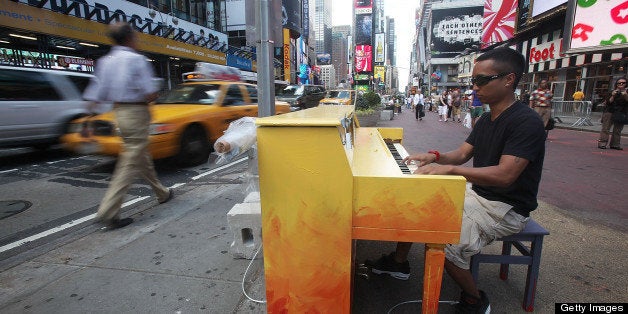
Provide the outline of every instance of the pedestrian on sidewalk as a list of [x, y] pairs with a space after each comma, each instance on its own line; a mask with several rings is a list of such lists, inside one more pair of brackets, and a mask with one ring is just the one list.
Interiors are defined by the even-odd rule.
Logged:
[[[486, 293], [478, 289], [469, 270], [471, 257], [496, 239], [520, 232], [529, 220], [529, 213], [537, 208], [537, 194], [542, 171], [545, 148], [545, 131], [539, 115], [516, 99], [514, 92], [526, 65], [523, 55], [509, 48], [498, 48], [488, 51], [478, 57], [473, 70], [472, 82], [479, 98], [490, 106], [490, 113], [482, 115], [466, 140], [458, 149], [445, 153], [434, 151], [404, 157], [404, 162], [415, 161], [420, 165], [415, 174], [455, 175], [464, 176], [472, 185], [467, 187], [462, 224], [460, 243], [455, 245], [447, 245], [445, 251], [445, 270], [462, 289], [457, 313], [488, 313], [490, 306]], [[367, 261], [373, 272], [388, 274], [395, 278], [405, 280], [409, 278], [410, 269], [407, 257], [412, 243], [399, 242], [395, 251], [374, 262]], [[473, 158], [473, 167], [460, 166]]]
[[[620, 143], [622, 131], [628, 115], [628, 104], [627, 81], [626, 77], [621, 78], [617, 79], [613, 90], [605, 102], [605, 106], [601, 121], [602, 125], [598, 142], [598, 148], [606, 150], [610, 134], [610, 149], [623, 150]], [[610, 132], [610, 127], [613, 126], [612, 135]]]
[[112, 102], [117, 124], [123, 141], [122, 151], [119, 155], [109, 187], [98, 209], [96, 219], [111, 229], [121, 228], [133, 222], [132, 217], [120, 219], [119, 214], [124, 196], [138, 174], [142, 175], [148, 182], [157, 196], [159, 203], [166, 203], [173, 195], [172, 189], [164, 187], [158, 179], [148, 150], [149, 138], [149, 127], [151, 119], [149, 108], [149, 103], [158, 97], [158, 88], [154, 81], [154, 73], [151, 65], [144, 56], [136, 52], [138, 41], [137, 34], [129, 23], [119, 22], [110, 26], [108, 34], [114, 44], [109, 53], [98, 60], [95, 67], [95, 74], [85, 92], [84, 98], [94, 103], [107, 102]]
[[538, 88], [532, 92], [531, 97], [531, 101], [534, 109], [541, 117], [545, 127], [547, 124], [551, 115], [551, 102], [553, 95], [549, 87], [548, 80], [542, 79], [539, 84]]
[[577, 89], [572, 96], [574, 101], [573, 107], [574, 113], [575, 114], [579, 114], [580, 112], [584, 107], [582, 106], [585, 95], [581, 89], [577, 87]]
[[452, 116], [452, 121], [456, 121], [456, 118], [458, 123], [461, 123], [461, 108], [462, 102], [460, 90], [461, 89], [457, 88], [452, 92], [452, 107], [453, 111]]
[[421, 90], [419, 89], [418, 89], [415, 94], [413, 98], [413, 102], [415, 105], [415, 119], [418, 120], [422, 120], [423, 115], [424, 117], [424, 111], [423, 113], [424, 107], [424, 97]]
[[442, 121], [447, 122], [449, 96], [447, 90], [444, 90], [440, 97], [439, 102], [438, 111], [439, 117], [439, 121]]
[[[471, 98], [471, 116], [472, 120], [471, 122], [472, 128], [474, 127], [477, 120], [483, 113], [483, 105], [478, 96], [475, 90], [473, 90], [470, 96]], [[528, 105], [524, 103], [526, 106]]]

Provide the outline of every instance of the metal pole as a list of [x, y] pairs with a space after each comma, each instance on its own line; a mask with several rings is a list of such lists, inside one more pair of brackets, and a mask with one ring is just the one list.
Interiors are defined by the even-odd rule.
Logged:
[[259, 96], [258, 101], [258, 117], [264, 117], [274, 115], [275, 111], [274, 101], [275, 97], [274, 84], [274, 74], [273, 72], [274, 66], [271, 62], [271, 54], [272, 50], [270, 47], [274, 43], [268, 39], [270, 35], [269, 22], [269, 2], [274, 0], [257, 0], [256, 5], [256, 11], [260, 13], [256, 21], [256, 28], [258, 31], [259, 39], [257, 42], [257, 60], [258, 82], [258, 90]]

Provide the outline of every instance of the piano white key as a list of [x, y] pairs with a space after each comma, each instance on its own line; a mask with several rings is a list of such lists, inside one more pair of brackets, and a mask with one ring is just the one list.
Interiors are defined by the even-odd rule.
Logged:
[[[402, 158], [409, 156], [409, 154], [403, 146], [399, 143], [393, 143], [393, 145], [401, 157]], [[411, 162], [407, 164], [408, 169], [412, 172], [414, 172], [418, 167], [413, 160]]]

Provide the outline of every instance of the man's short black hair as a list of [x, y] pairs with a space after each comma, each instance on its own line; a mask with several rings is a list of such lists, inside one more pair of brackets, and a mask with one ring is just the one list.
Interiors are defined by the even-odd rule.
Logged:
[[485, 52], [478, 57], [477, 57], [476, 61], [493, 60], [498, 74], [507, 73], [515, 73], [515, 80], [513, 86], [513, 90], [516, 88], [523, 74], [525, 67], [525, 59], [522, 54], [512, 49], [505, 47], [499, 47]]
[[112, 25], [111, 25], [107, 34], [114, 42], [117, 45], [126, 45], [130, 41], [132, 37], [133, 31], [131, 24], [124, 22], [118, 22]]

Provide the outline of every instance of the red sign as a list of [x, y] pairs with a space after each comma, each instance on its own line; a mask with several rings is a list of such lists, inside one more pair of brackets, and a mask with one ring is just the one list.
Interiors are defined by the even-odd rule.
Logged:
[[372, 46], [368, 45], [357, 45], [355, 53], [355, 68], [356, 72], [368, 72], [372, 71]]
[[485, 0], [484, 9], [482, 43], [482, 48], [485, 48], [493, 44], [509, 40], [514, 36], [515, 24], [517, 15], [518, 1], [516, 0], [509, 0], [499, 1]]
[[531, 47], [530, 52], [530, 63], [533, 64], [541, 62], [549, 61], [561, 58], [560, 52], [562, 49], [562, 39], [556, 39], [556, 40], [542, 44]]

